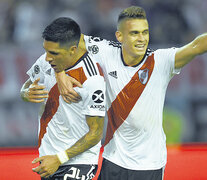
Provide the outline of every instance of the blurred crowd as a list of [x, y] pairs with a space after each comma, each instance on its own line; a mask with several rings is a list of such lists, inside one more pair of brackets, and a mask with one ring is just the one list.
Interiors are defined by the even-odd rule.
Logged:
[[[207, 15], [206, 10], [207, 4], [207, 0], [0, 0], [0, 92], [1, 96], [0, 101], [0, 146], [23, 146], [27, 145], [32, 146], [37, 144], [37, 131], [38, 127], [37, 116], [39, 106], [36, 104], [23, 102], [20, 98], [19, 93], [21, 87], [28, 77], [26, 72], [40, 55], [44, 52], [41, 34], [44, 28], [54, 19], [61, 16], [69, 16], [78, 22], [84, 34], [98, 36], [108, 39], [115, 40], [115, 34], [118, 15], [124, 8], [134, 5], [143, 7], [146, 11], [150, 29], [150, 47], [154, 48], [176, 46], [178, 47], [191, 41], [198, 35], [207, 31]], [[192, 141], [197, 142], [207, 142], [207, 70], [207, 55], [199, 57], [194, 61], [182, 69], [182, 73], [171, 81], [167, 91], [164, 115], [164, 124], [167, 136], [167, 142], [171, 143], [188, 142]]]
[[120, 11], [125, 8], [132, 5], [142, 6], [146, 11], [150, 26], [151, 40], [151, 44], [177, 44], [189, 42], [194, 36], [203, 32], [203, 29], [207, 29], [207, 17], [206, 12], [207, 0], [148, 0], [0, 0], [0, 27], [1, 31], [0, 36], [0, 43], [11, 43], [22, 44], [35, 41], [41, 41], [41, 33], [44, 27], [54, 19], [60, 16], [69, 16], [75, 19], [81, 26], [82, 31], [86, 34], [90, 35], [101, 36], [107, 39], [115, 39], [114, 33], [116, 29], [117, 18]]

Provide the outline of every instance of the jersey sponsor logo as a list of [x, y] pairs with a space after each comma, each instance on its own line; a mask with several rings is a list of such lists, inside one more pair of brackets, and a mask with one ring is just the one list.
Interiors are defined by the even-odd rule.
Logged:
[[96, 103], [102, 103], [104, 100], [104, 96], [103, 91], [99, 90], [98, 90], [94, 92], [92, 96], [92, 100]]
[[143, 70], [139, 70], [138, 73], [140, 82], [144, 85], [145, 85], [148, 79], [148, 74], [149, 70], [146, 68]]
[[113, 77], [117, 79], [118, 78], [117, 73], [117, 71], [111, 71], [113, 72], [109, 72], [108, 74]]
[[98, 109], [100, 111], [105, 111], [105, 106], [103, 105], [91, 105], [90, 108], [93, 109]]
[[93, 46], [88, 46], [88, 50], [92, 52], [93, 54], [97, 54], [99, 51], [99, 49], [97, 45], [91, 45]]
[[35, 65], [34, 68], [34, 70], [35, 74], [39, 74], [40, 70], [40, 69], [39, 65]]
[[95, 109], [99, 109], [101, 111], [105, 111], [105, 106], [103, 105], [91, 105], [90, 108]]

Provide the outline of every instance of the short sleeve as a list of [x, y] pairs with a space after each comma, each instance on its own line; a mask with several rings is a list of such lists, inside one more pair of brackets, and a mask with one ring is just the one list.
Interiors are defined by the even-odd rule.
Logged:
[[105, 116], [105, 82], [103, 77], [98, 75], [90, 77], [83, 83], [83, 88], [75, 88], [76, 92], [77, 92], [81, 95], [83, 102], [83, 104], [82, 113], [86, 115], [93, 116]]
[[28, 69], [27, 73], [29, 76], [32, 82], [34, 82], [37, 78], [41, 78], [40, 79], [39, 83], [42, 84], [44, 83], [44, 76], [45, 78], [44, 73], [46, 68], [47, 69], [48, 66], [47, 65], [45, 59], [46, 54], [43, 54], [43, 55], [39, 57], [29, 70]]
[[156, 51], [155, 52], [155, 62], [157, 67], [163, 76], [169, 76], [167, 77], [172, 78], [175, 74], [179, 74], [181, 70], [182, 69], [176, 69], [175, 66], [175, 56], [177, 49], [178, 48], [170, 48], [168, 49], [160, 49]]

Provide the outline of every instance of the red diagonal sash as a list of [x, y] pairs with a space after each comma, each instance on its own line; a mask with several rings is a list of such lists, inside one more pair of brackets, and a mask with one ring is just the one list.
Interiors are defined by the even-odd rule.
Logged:
[[49, 93], [49, 97], [46, 103], [45, 108], [45, 109], [40, 120], [40, 130], [39, 134], [38, 147], [40, 147], [41, 143], [41, 141], [43, 137], [46, 132], [46, 128], [48, 124], [53, 117], [57, 111], [59, 104], [59, 97], [60, 95], [57, 84], [55, 84], [51, 89]]
[[104, 146], [109, 143], [109, 142], [112, 138], [115, 132], [121, 125], [126, 119], [136, 103], [139, 98], [144, 90], [151, 76], [154, 66], [154, 54], [152, 54], [152, 55], [148, 57], [146, 61], [143, 65], [138, 71], [148, 69], [148, 78], [146, 83], [144, 84], [141, 83], [142, 79], [140, 81], [139, 77], [138, 72], [136, 72], [130, 81], [120, 92], [112, 103], [111, 106], [107, 112], [108, 118], [108, 122], [106, 136]]
[[[49, 93], [49, 97], [46, 103], [44, 111], [40, 120], [40, 130], [39, 134], [38, 147], [40, 147], [41, 143], [41, 141], [43, 137], [46, 132], [46, 128], [47, 128], [49, 122], [50, 122], [57, 111], [59, 106], [59, 98], [60, 94], [58, 89], [57, 82], [51, 89]], [[83, 68], [76, 68], [78, 69], [71, 70], [68, 72], [66, 73], [68, 74], [72, 77], [76, 79], [81, 83], [84, 83], [86, 79], [87, 79], [83, 70]]]

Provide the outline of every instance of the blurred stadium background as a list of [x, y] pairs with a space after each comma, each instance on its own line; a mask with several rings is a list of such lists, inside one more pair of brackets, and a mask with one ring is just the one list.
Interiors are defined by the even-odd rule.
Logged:
[[[172, 47], [172, 46], [179, 47], [191, 41], [195, 37], [200, 34], [207, 31], [207, 15], [206, 10], [207, 4], [207, 0], [123, 0], [0, 0], [0, 84], [0, 160], [4, 161], [11, 150], [14, 154], [19, 147], [26, 147], [18, 155], [22, 156], [26, 152], [28, 147], [35, 147], [37, 144], [37, 130], [38, 126], [37, 117], [39, 105], [30, 103], [23, 102], [20, 98], [19, 92], [22, 85], [27, 78], [26, 72], [38, 57], [43, 53], [41, 33], [44, 27], [54, 19], [61, 16], [68, 16], [73, 18], [79, 23], [84, 34], [98, 36], [108, 39], [116, 40], [114, 34], [116, 27], [116, 23], [119, 12], [123, 9], [129, 6], [134, 5], [142, 6], [146, 10], [150, 28], [150, 47], [154, 49]], [[206, 144], [207, 140], [207, 54], [199, 57], [182, 69], [181, 74], [174, 77], [169, 86], [167, 91], [164, 114], [164, 126], [167, 137], [167, 141], [169, 148], [173, 145], [184, 144]], [[207, 148], [202, 146], [201, 151], [207, 153]], [[177, 147], [175, 150], [169, 152], [177, 152]], [[34, 148], [33, 155], [37, 153]], [[171, 180], [168, 176], [167, 180]], [[14, 149], [7, 149], [11, 147]]]

